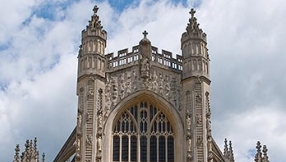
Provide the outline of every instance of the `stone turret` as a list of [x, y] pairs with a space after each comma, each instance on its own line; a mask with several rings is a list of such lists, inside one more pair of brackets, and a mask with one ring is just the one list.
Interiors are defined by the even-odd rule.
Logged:
[[[191, 16], [187, 25], [186, 31], [182, 35], [181, 39], [182, 61], [183, 66], [182, 73], [182, 84], [183, 90], [182, 95], [186, 97], [184, 97], [184, 102], [186, 102], [185, 110], [186, 118], [186, 128], [191, 128], [185, 130], [187, 143], [186, 147], [188, 148], [186, 159], [187, 162], [200, 161], [213, 162], [213, 154], [211, 128], [211, 123], [210, 116], [211, 118], [210, 99], [210, 83], [208, 65], [209, 67], [209, 58], [206, 45], [206, 34], [199, 27], [197, 20], [194, 16], [195, 12], [193, 8], [190, 12]], [[188, 123], [193, 123], [189, 126]]]
[[99, 77], [104, 77], [105, 75], [105, 57], [104, 57], [106, 45], [107, 35], [106, 31], [105, 31], [101, 25], [101, 21], [99, 20], [99, 16], [97, 15], [98, 9], [97, 5], [93, 8], [94, 13], [91, 17], [91, 19], [88, 26], [86, 26], [86, 29], [82, 31], [82, 39], [79, 51], [78, 60], [78, 78], [84, 77], [86, 75], [96, 75]]
[[187, 26], [186, 30], [187, 31], [182, 34], [181, 41], [181, 47], [183, 59], [183, 79], [184, 79], [195, 76], [201, 76], [207, 78], [205, 79], [209, 79], [209, 58], [207, 46], [207, 40], [206, 35], [203, 31], [199, 26], [199, 23], [197, 23], [197, 19], [194, 15], [196, 10], [192, 9], [190, 10], [191, 17]]
[[102, 126], [103, 115], [104, 111], [102, 111], [103, 104], [103, 94], [105, 87], [106, 77], [106, 63], [105, 50], [106, 46], [107, 34], [101, 25], [101, 22], [97, 14], [98, 10], [97, 5], [93, 9], [94, 12], [88, 25], [85, 30], [82, 31], [82, 39], [78, 56], [78, 75], [77, 84], [78, 106], [78, 111], [76, 133], [76, 139], [75, 146], [76, 150], [75, 155], [75, 162], [84, 161], [100, 161], [101, 157], [101, 141], [103, 137], [102, 130], [103, 124]]
[[[37, 138], [35, 138], [33, 142], [33, 140], [27, 140], [25, 144], [25, 151], [23, 151], [21, 156], [19, 155], [20, 151], [20, 149], [19, 144], [16, 145], [14, 158], [13, 162], [40, 162], [39, 157], [39, 152], [37, 148]], [[41, 162], [44, 162], [45, 160], [45, 154], [43, 153]]]

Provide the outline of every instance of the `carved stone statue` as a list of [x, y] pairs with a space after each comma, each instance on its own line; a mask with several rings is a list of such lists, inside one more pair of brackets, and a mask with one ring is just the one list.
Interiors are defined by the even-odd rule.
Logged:
[[145, 79], [149, 78], [150, 68], [150, 66], [149, 61], [147, 57], [143, 57], [141, 63], [141, 77]]
[[133, 73], [133, 82], [132, 80], [133, 84], [133, 90], [136, 91], [137, 89], [137, 85], [138, 81], [137, 74], [138, 73], [134, 68]]
[[171, 99], [170, 96], [170, 88], [169, 77], [166, 75], [164, 80], [165, 84], [165, 91], [164, 89], [165, 93], [164, 93], [166, 97], [166, 99], [170, 100]]
[[111, 100], [112, 98], [111, 102], [112, 100], [112, 105], [115, 105], [117, 102], [118, 93], [117, 88], [117, 78], [113, 77], [111, 79], [112, 86], [112, 90], [111, 95], [112, 97]]
[[98, 155], [101, 155], [102, 147], [102, 139], [101, 135], [98, 135], [97, 142], [97, 149]]
[[190, 138], [188, 138], [188, 151], [191, 151], [192, 143], [192, 139]]
[[200, 124], [202, 121], [202, 115], [200, 114], [196, 114], [196, 118], [197, 124]]
[[191, 114], [188, 109], [186, 112], [186, 125], [187, 131], [190, 131], [191, 129]]
[[86, 143], [91, 146], [92, 144], [92, 135], [90, 134], [86, 136]]
[[119, 95], [120, 99], [123, 99], [125, 96], [125, 82], [124, 73], [122, 73], [119, 78], [120, 78], [120, 91]]
[[202, 145], [203, 140], [201, 136], [197, 136], [197, 145], [198, 147]]
[[132, 91], [131, 86], [132, 82], [131, 77], [131, 73], [129, 70], [126, 74], [126, 80], [125, 85], [126, 91], [126, 95], [130, 95], [131, 93], [131, 89]]
[[158, 86], [158, 91], [160, 95], [163, 95], [164, 88], [163, 81], [163, 77], [162, 73], [159, 73], [159, 77]]
[[80, 114], [78, 114], [77, 121], [77, 128], [80, 129], [81, 129], [82, 123], [82, 115]]
[[158, 82], [157, 81], [158, 77], [155, 70], [154, 70], [152, 78], [152, 90], [155, 92], [157, 92], [158, 86]]

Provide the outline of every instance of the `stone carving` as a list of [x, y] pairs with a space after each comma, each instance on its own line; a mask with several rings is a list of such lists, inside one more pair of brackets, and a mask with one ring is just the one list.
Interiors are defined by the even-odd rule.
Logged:
[[185, 103], [186, 108], [184, 108], [188, 111], [192, 112], [191, 98], [191, 94], [190, 91], [187, 91], [186, 94], [186, 105]]
[[125, 94], [125, 82], [124, 73], [122, 73], [121, 75], [120, 73], [119, 80], [120, 85], [119, 88], [119, 99], [122, 100], [124, 98]]
[[86, 136], [86, 144], [90, 146], [92, 146], [92, 135], [90, 134]]
[[91, 118], [91, 114], [88, 112], [86, 112], [86, 121], [89, 121]]
[[81, 138], [77, 138], [76, 141], [76, 158], [79, 159], [81, 158], [80, 151], [81, 144], [80, 139]]
[[102, 137], [103, 136], [99, 135], [97, 137], [97, 156], [101, 156], [102, 148]]
[[197, 106], [199, 104], [201, 104], [202, 100], [202, 98], [200, 94], [196, 94], [196, 102]]
[[197, 147], [201, 146], [203, 141], [202, 137], [201, 136], [197, 136]]
[[131, 85], [132, 83], [131, 77], [131, 73], [129, 70], [126, 74], [125, 88], [126, 92], [126, 96], [130, 95], [132, 91]]
[[[155, 69], [151, 71], [151, 78], [145, 78], [141, 79], [137, 77], [138, 72], [137, 69], [132, 69], [132, 70], [124, 72], [120, 74], [109, 76], [112, 74], [107, 74], [107, 80], [105, 90], [105, 103], [104, 121], [109, 114], [111, 108], [112, 108], [120, 101], [126, 97], [139, 89], [144, 89], [152, 91], [160, 95], [170, 102], [180, 110], [181, 110], [181, 94], [180, 92], [182, 89], [181, 85], [178, 85], [178, 80], [177, 76], [167, 75], [163, 75], [163, 71], [158, 73]], [[150, 73], [150, 68], [149, 71]]]
[[101, 133], [102, 131], [103, 125], [103, 120], [102, 122], [103, 118], [102, 102], [102, 89], [99, 89], [98, 92], [99, 92], [98, 95], [98, 101], [97, 114], [97, 118], [98, 132]]
[[210, 151], [208, 153], [208, 160], [212, 160], [213, 158], [213, 153], [214, 152]]
[[133, 82], [132, 80], [133, 84], [133, 90], [136, 91], [137, 89], [137, 83], [138, 79], [137, 76], [137, 72], [134, 68], [133, 70]]
[[117, 102], [118, 93], [117, 86], [118, 88], [117, 78], [115, 77], [111, 77], [111, 86], [112, 84], [111, 98], [112, 106], [114, 106]]
[[149, 78], [150, 68], [149, 59], [147, 57], [143, 57], [141, 63], [141, 68], [140, 73], [141, 71], [141, 76], [144, 80], [145, 79]]
[[191, 162], [193, 158], [192, 154], [191, 153], [190, 151], [187, 156], [188, 162]]
[[196, 118], [197, 124], [200, 124], [202, 121], [202, 115], [200, 114], [196, 114]]
[[92, 87], [89, 87], [88, 91], [88, 95], [86, 96], [90, 97], [94, 96], [94, 91]]
[[207, 91], [205, 95], [206, 99], [206, 117], [209, 118], [210, 118], [211, 114], [210, 103], [209, 97], [209, 93]]
[[207, 133], [207, 137], [208, 139], [211, 138], [212, 134], [211, 136], [211, 120], [209, 119], [206, 120]]
[[190, 136], [187, 140], [188, 147], [188, 151], [189, 151], [193, 150], [191, 149], [192, 145], [192, 140]]
[[159, 73], [158, 87], [158, 91], [159, 95], [162, 95], [163, 97], [164, 86], [163, 81], [163, 77], [162, 73]]
[[157, 81], [158, 77], [155, 70], [154, 70], [152, 78], [151, 86], [152, 84], [152, 90], [155, 92], [157, 92], [158, 88], [158, 82]]
[[174, 104], [175, 102], [175, 106], [177, 106], [178, 108], [177, 101], [177, 93], [176, 89], [177, 85], [177, 82], [175, 77], [172, 77], [171, 83], [170, 86], [171, 96], [172, 98], [171, 99]]
[[164, 80], [165, 85], [164, 88], [165, 86], [164, 93], [166, 97], [166, 99], [170, 100], [171, 99], [170, 90], [170, 86], [169, 79], [168, 75], [165, 75], [165, 79]]
[[190, 131], [191, 129], [191, 115], [187, 109], [186, 120], [186, 125], [187, 131]]
[[84, 104], [83, 102], [84, 98], [83, 100], [84, 94], [83, 96], [84, 92], [84, 88], [80, 88], [79, 96], [78, 109], [78, 113], [81, 114], [83, 113], [84, 109]]
[[90, 99], [94, 97], [94, 81], [93, 80], [89, 80], [87, 86], [87, 93], [86, 97], [87, 95], [87, 99]]
[[77, 121], [77, 126], [78, 130], [81, 130], [82, 124], [82, 115], [80, 114], [78, 114]]

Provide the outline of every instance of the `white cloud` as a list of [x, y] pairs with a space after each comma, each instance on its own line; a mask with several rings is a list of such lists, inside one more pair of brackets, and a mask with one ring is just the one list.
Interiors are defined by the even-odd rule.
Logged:
[[[286, 78], [284, 74], [286, 55], [284, 54], [285, 48], [286, 36], [284, 15], [286, 15], [286, 3], [282, 0], [256, 0], [252, 1], [204, 0], [197, 9], [197, 18], [203, 29], [208, 35], [208, 45], [211, 61], [213, 133], [218, 144], [222, 147], [225, 136], [233, 141], [234, 152], [236, 157], [236, 161], [254, 161], [248, 151], [254, 149], [257, 139], [268, 146], [270, 161], [279, 162], [285, 159], [285, 142], [286, 124], [283, 119], [286, 114], [284, 97], [286, 93]], [[55, 5], [54, 12], [55, 19], [42, 18], [32, 12], [48, 4], [42, 1], [27, 1], [12, 1], [2, 2], [0, 8], [0, 14], [5, 16], [0, 17], [0, 52], [0, 143], [8, 147], [0, 147], [0, 152], [6, 155], [1, 161], [10, 161], [13, 157], [13, 149], [17, 143], [24, 144], [25, 139], [38, 136], [40, 151], [46, 151], [47, 161], [51, 161], [75, 125], [76, 104], [76, 58], [82, 29], [88, 24], [94, 3], [88, 0], [78, 1], [72, 1], [66, 8]], [[176, 4], [163, 0], [158, 2], [152, 1], [141, 1], [139, 6], [132, 5], [121, 13], [115, 10], [106, 2], [98, 3], [100, 19], [104, 28], [108, 33], [108, 39], [107, 52], [116, 52], [124, 48], [130, 48], [138, 43], [143, 37], [142, 32], [146, 29], [149, 33], [148, 37], [154, 46], [170, 51], [174, 54], [180, 53], [180, 38], [188, 22], [188, 8], [180, 4]], [[51, 3], [68, 3], [64, 1], [52, 1]], [[190, 1], [187, 3], [194, 5], [198, 1]]]

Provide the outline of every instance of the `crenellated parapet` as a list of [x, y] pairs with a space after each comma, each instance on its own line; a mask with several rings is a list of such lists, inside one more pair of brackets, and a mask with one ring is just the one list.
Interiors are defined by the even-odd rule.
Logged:
[[[107, 61], [107, 71], [113, 71], [122, 69], [136, 65], [139, 65], [139, 60], [141, 57], [139, 53], [139, 45], [135, 46], [133, 46], [131, 51], [128, 50], [128, 48], [118, 51], [116, 55], [114, 53], [110, 53], [105, 56]], [[172, 53], [166, 50], [162, 50], [160, 54], [158, 51], [158, 47], [152, 46], [152, 52], [151, 50], [152, 55], [150, 64], [167, 69], [171, 69], [175, 71], [180, 72], [182, 71], [182, 56], [180, 55], [176, 55], [176, 58], [174, 58]]]

